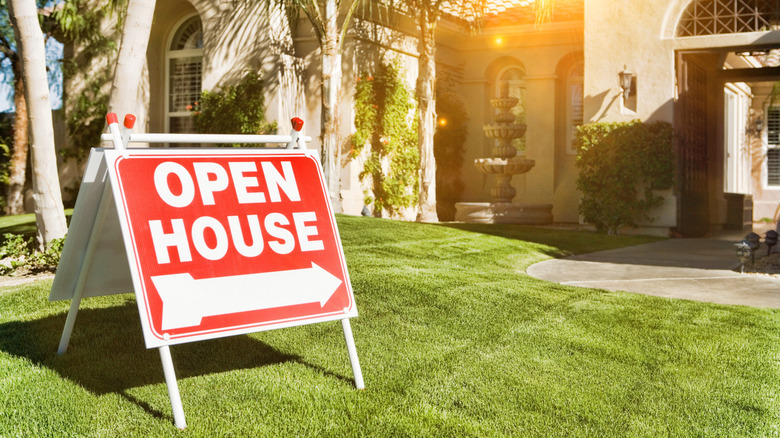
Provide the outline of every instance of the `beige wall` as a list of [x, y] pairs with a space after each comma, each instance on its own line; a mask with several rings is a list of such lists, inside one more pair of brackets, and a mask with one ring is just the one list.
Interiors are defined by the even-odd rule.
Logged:
[[[608, 0], [586, 0], [585, 5], [585, 58], [586, 66], [585, 89], [585, 119], [592, 121], [629, 121], [635, 119], [648, 121], [661, 120], [673, 123], [673, 104], [675, 96], [675, 63], [672, 39], [663, 38], [662, 32], [669, 17], [669, 9], [674, 8], [673, 2], [662, 0], [636, 2]], [[619, 94], [618, 73], [625, 68], [637, 75], [637, 99], [635, 111], [624, 106]]]
[[[675, 76], [675, 55], [672, 37], [682, 6], [689, 1], [670, 1], [664, 0], [644, 1], [586, 0], [585, 5], [585, 97], [584, 120], [592, 122], [620, 122], [633, 120], [674, 122]], [[671, 192], [666, 192], [664, 204], [654, 212], [655, 219], [649, 225], [656, 227], [675, 227], [677, 218], [676, 199]], [[636, 75], [637, 94], [634, 108], [624, 104], [617, 74], [626, 68]]]

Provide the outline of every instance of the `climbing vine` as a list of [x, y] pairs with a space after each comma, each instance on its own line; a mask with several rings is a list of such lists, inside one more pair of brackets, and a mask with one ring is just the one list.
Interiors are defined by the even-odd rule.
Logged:
[[419, 152], [417, 143], [418, 131], [413, 95], [404, 82], [401, 67], [396, 63], [381, 63], [375, 75], [365, 73], [357, 78], [354, 96], [356, 133], [352, 136], [352, 149], [349, 156], [353, 158], [360, 156], [366, 146], [370, 148], [360, 178], [365, 181], [371, 179], [371, 193], [366, 194], [365, 203], [374, 207], [374, 216], [381, 216], [383, 210], [391, 216], [398, 215], [401, 208], [414, 206], [417, 202], [419, 187]]
[[597, 231], [615, 234], [620, 226], [636, 226], [641, 219], [651, 221], [650, 211], [662, 203], [663, 197], [653, 191], [671, 188], [674, 181], [673, 129], [668, 122], [643, 123], [637, 120], [627, 123], [593, 123], [579, 127], [577, 139], [579, 154], [577, 160], [578, 175], [577, 185], [582, 195], [579, 210], [585, 221], [596, 226]]

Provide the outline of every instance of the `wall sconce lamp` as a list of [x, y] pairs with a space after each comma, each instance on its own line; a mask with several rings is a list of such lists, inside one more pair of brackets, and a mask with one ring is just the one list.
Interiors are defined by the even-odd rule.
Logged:
[[759, 136], [761, 135], [763, 128], [764, 122], [761, 117], [758, 117], [753, 120], [752, 125], [751, 123], [747, 124], [746, 128], [746, 132], [748, 135]]
[[628, 100], [628, 99], [633, 91], [635, 94], [635, 80], [636, 76], [629, 71], [625, 65], [623, 71], [619, 72], [619, 83], [622, 90], [624, 100]]

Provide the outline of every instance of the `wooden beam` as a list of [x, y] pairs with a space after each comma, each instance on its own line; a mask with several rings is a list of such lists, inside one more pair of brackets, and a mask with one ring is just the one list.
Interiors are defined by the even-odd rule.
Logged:
[[780, 67], [764, 67], [760, 68], [746, 68], [723, 70], [720, 73], [720, 77], [723, 82], [752, 82], [775, 81], [780, 81]]

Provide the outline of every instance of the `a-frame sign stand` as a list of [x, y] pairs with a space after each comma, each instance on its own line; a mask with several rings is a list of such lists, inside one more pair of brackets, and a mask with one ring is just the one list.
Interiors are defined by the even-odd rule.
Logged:
[[[349, 320], [358, 315], [341, 245], [319, 162], [300, 134], [303, 122], [293, 118], [293, 131], [289, 136], [208, 135], [186, 134], [130, 134], [135, 118], [129, 115], [121, 132], [115, 113], [107, 116], [110, 132], [102, 138], [113, 143], [114, 149], [92, 149], [49, 300], [72, 299], [57, 353], [66, 353], [82, 298], [134, 291], [147, 347], [159, 349], [176, 427], [184, 430], [186, 422], [169, 345], [340, 319], [357, 389], [365, 388]], [[162, 148], [127, 148], [130, 142], [153, 143], [277, 143], [287, 147], [263, 149], [229, 148], [166, 149]]]

